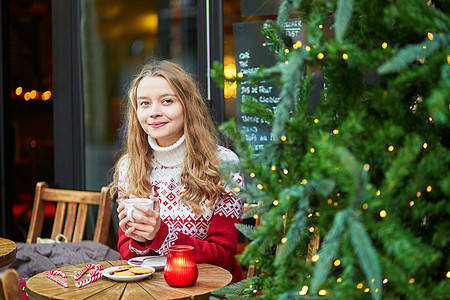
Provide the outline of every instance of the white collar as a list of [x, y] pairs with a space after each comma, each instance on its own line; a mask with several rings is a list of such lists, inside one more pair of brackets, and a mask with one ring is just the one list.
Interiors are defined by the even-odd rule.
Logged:
[[155, 140], [148, 135], [148, 142], [153, 151], [155, 158], [160, 164], [166, 167], [173, 167], [182, 164], [184, 160], [186, 153], [186, 149], [187, 151], [184, 134], [178, 141], [171, 145], [167, 147], [163, 147], [159, 146]]

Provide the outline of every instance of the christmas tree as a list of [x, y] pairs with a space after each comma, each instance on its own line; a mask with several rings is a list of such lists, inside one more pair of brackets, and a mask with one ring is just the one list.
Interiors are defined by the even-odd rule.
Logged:
[[[347, 299], [448, 299], [450, 290], [449, 240], [450, 224], [449, 122], [450, 116], [450, 20], [447, 14], [450, 4], [446, 1], [404, 0], [339, 1], [289, 0], [281, 3], [277, 20], [264, 27], [264, 33], [277, 61], [272, 67], [260, 69], [254, 73], [225, 79], [222, 67], [217, 63], [212, 73], [218, 83], [225, 81], [250, 82], [256, 85], [264, 79], [279, 85], [281, 101], [275, 114], [249, 96], [245, 100], [241, 109], [267, 120], [271, 124], [273, 140], [257, 154], [246, 141], [243, 133], [233, 120], [223, 124], [220, 129], [234, 140], [241, 163], [241, 170], [249, 179], [245, 188], [235, 188], [247, 203], [259, 203], [258, 207], [243, 217], [260, 217], [262, 222], [257, 229], [250, 225], [240, 224], [239, 229], [251, 242], [240, 257], [242, 265], [256, 265], [259, 275], [216, 291], [214, 295], [231, 299], [244, 299], [256, 296], [268, 299], [322, 298]], [[293, 41], [282, 31], [282, 25], [288, 18], [293, 8], [297, 11], [307, 31], [307, 41]], [[326, 83], [319, 104], [313, 110], [309, 101], [314, 82], [313, 78], [320, 71]], [[324, 25], [331, 18], [333, 34], [327, 34]], [[236, 166], [223, 166], [224, 175]], [[317, 252], [313, 246], [320, 242]]]

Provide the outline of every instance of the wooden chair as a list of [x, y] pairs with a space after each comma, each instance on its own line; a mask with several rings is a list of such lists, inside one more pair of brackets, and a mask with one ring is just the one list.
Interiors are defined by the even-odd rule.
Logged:
[[78, 242], [83, 240], [85, 229], [87, 214], [89, 205], [98, 205], [97, 221], [93, 240], [105, 244], [107, 243], [113, 201], [111, 196], [107, 187], [102, 187], [101, 192], [92, 192], [50, 188], [46, 182], [39, 182], [36, 186], [32, 215], [26, 243], [35, 243], [37, 238], [42, 234], [44, 219], [45, 204], [48, 202], [56, 202], [56, 208], [52, 231], [51, 235], [51, 239], [55, 239], [58, 234], [62, 234], [67, 237], [69, 242]]
[[0, 273], [0, 283], [1, 281], [0, 290], [0, 299], [5, 300], [22, 300], [22, 293], [19, 282], [18, 274], [15, 269], [7, 269], [2, 273]]

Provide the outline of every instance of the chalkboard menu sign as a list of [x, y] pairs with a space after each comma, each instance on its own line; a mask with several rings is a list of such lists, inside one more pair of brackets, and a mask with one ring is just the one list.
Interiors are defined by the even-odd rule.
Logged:
[[[260, 151], [272, 138], [271, 133], [271, 126], [264, 120], [256, 116], [242, 113], [241, 108], [242, 101], [247, 97], [252, 97], [253, 99], [265, 104], [269, 108], [273, 109], [280, 103], [280, 89], [272, 83], [266, 81], [262, 81], [257, 85], [244, 81], [237, 86], [237, 123], [240, 129], [245, 132], [246, 139], [253, 147], [256, 152]], [[235, 49], [235, 56], [237, 73], [246, 74], [258, 71], [260, 66], [269, 67], [273, 66], [276, 61], [274, 55], [268, 48], [263, 45], [265, 41], [265, 37], [261, 32], [262, 28], [269, 25], [262, 21], [258, 22], [233, 23]], [[293, 19], [285, 22], [284, 27], [286, 34], [291, 37], [294, 43], [299, 40], [303, 42], [306, 35], [300, 19]]]

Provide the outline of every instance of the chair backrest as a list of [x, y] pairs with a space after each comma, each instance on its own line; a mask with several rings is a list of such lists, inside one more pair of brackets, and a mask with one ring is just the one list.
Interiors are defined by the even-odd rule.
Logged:
[[36, 186], [32, 215], [26, 243], [32, 243], [36, 242], [36, 238], [42, 234], [42, 230], [44, 219], [45, 205], [49, 202], [56, 202], [56, 208], [52, 231], [51, 235], [51, 239], [55, 239], [58, 234], [62, 234], [67, 237], [69, 242], [76, 242], [83, 241], [89, 204], [98, 206], [97, 220], [93, 240], [105, 244], [107, 243], [113, 201], [111, 196], [107, 187], [102, 187], [101, 192], [82, 191], [62, 189], [50, 188], [46, 182], [39, 182]]
[[13, 269], [6, 269], [4, 272], [0, 273], [0, 299], [5, 300], [22, 300], [22, 293], [19, 282], [17, 270]]

